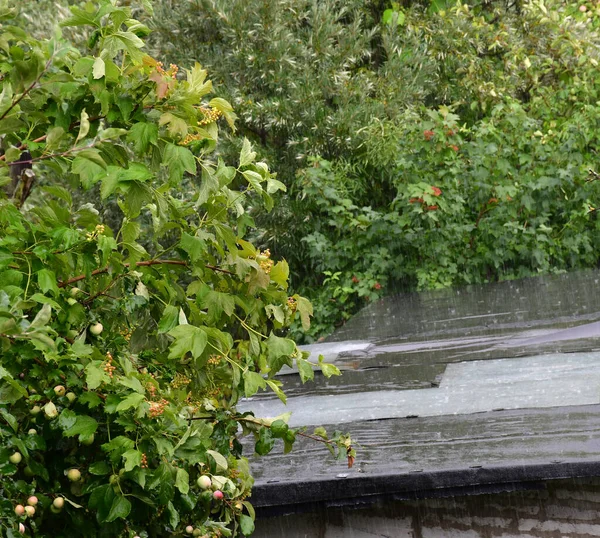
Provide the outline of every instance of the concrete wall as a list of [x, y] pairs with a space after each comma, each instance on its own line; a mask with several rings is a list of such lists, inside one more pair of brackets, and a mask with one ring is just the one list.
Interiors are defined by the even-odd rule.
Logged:
[[422, 500], [382, 502], [368, 507], [317, 508], [312, 512], [283, 516], [258, 518], [254, 538], [280, 537], [293, 538], [528, 538], [571, 538], [600, 537], [600, 479], [574, 479], [570, 480], [552, 481], [537, 485], [537, 489], [524, 490], [493, 494], [467, 495]]

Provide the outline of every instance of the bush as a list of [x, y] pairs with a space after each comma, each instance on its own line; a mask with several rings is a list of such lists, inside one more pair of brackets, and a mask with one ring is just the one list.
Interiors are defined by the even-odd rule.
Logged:
[[[49, 41], [38, 41], [15, 24], [16, 9], [0, 7], [0, 129], [3, 150], [0, 173], [6, 196], [0, 199], [0, 518], [3, 535], [146, 537], [190, 534], [215, 537], [252, 534], [254, 513], [248, 498], [253, 482], [239, 438], [241, 432], [256, 435], [255, 452], [266, 455], [279, 437], [288, 451], [301, 430], [291, 430], [283, 420], [269, 421], [236, 411], [237, 400], [267, 387], [285, 400], [275, 375], [282, 366], [296, 364], [304, 381], [313, 377], [312, 365], [292, 340], [278, 335], [297, 317], [308, 328], [312, 306], [303, 296], [287, 294], [288, 265], [242, 239], [252, 220], [245, 209], [250, 205], [273, 206], [272, 194], [284, 188], [244, 139], [233, 166], [218, 156], [219, 122], [234, 126], [235, 116], [227, 100], [208, 97], [213, 87], [199, 63], [182, 73], [176, 65], [165, 66], [142, 51], [148, 27], [132, 17], [131, 9], [106, 1], [71, 8], [71, 16], [62, 24], [88, 40], [76, 48], [57, 33]], [[353, 457], [349, 438], [322, 439], [342, 457]], [[339, 373], [335, 367], [321, 364], [326, 376]]]

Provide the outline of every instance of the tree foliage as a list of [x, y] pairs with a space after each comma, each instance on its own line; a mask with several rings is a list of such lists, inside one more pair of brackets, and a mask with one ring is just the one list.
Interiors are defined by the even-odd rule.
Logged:
[[598, 195], [598, 123], [600, 12], [593, 2], [531, 1], [460, 2], [441, 0], [426, 2], [383, 2], [372, 0], [285, 1], [281, 2], [205, 0], [189, 5], [163, 0], [157, 7], [159, 36], [170, 36], [159, 45], [177, 58], [186, 55], [185, 41], [196, 55], [212, 65], [216, 81], [231, 101], [242, 107], [241, 128], [277, 168], [280, 180], [289, 188], [284, 202], [271, 215], [258, 215], [257, 241], [293, 262], [292, 286], [311, 297], [317, 315], [309, 339], [329, 332], [362, 305], [390, 290], [436, 288], [592, 266], [598, 262], [596, 206]]
[[[236, 117], [228, 101], [212, 95], [212, 84], [199, 63], [186, 70], [164, 65], [143, 51], [148, 28], [133, 17], [131, 9], [108, 0], [73, 7], [63, 24], [88, 40], [76, 47], [56, 31], [52, 39], [39, 42], [18, 26], [17, 9], [0, 2], [0, 133], [2, 140], [0, 175], [6, 196], [0, 199], [0, 529], [3, 536], [180, 536], [186, 533], [205, 537], [251, 535], [255, 513], [248, 499], [253, 482], [239, 437], [241, 433], [256, 435], [255, 452], [266, 455], [280, 438], [289, 451], [299, 431], [288, 428], [284, 417], [274, 422], [235, 411], [238, 400], [267, 388], [286, 401], [275, 374], [284, 366], [297, 366], [304, 381], [312, 377], [313, 365], [281, 331], [296, 318], [308, 329], [312, 309], [306, 298], [288, 294], [289, 267], [242, 238], [253, 223], [248, 206], [274, 207], [272, 195], [285, 188], [244, 138], [232, 165], [219, 156], [219, 126], [227, 123], [233, 131]], [[349, 438], [322, 439], [342, 457], [353, 456]], [[335, 366], [322, 365], [325, 375], [339, 374]]]

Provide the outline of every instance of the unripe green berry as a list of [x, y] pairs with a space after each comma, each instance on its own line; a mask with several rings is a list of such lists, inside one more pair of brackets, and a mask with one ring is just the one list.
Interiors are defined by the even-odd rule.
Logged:
[[206, 475], [201, 475], [197, 480], [197, 484], [200, 488], [205, 490], [211, 487], [212, 483], [210, 477]]
[[89, 329], [91, 334], [95, 336], [99, 336], [102, 332], [103, 330], [103, 326], [100, 322], [95, 324], [91, 325]]
[[78, 469], [74, 468], [71, 468], [67, 473], [67, 477], [70, 481], [75, 482], [79, 481], [81, 478], [81, 473]]

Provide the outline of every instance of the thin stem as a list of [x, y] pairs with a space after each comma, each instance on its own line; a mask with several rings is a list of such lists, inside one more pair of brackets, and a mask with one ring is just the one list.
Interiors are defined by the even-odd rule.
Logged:
[[[126, 263], [124, 265], [125, 267], [136, 266], [168, 265], [187, 266], [187, 262], [179, 260], [150, 260], [148, 261], [144, 261], [133, 263], [134, 264]], [[85, 279], [87, 276], [86, 274], [82, 274], [75, 277], [73, 277], [65, 281], [59, 283], [57, 287], [62, 288], [71, 284]], [[109, 269], [108, 266], [103, 268], [94, 270], [89, 276], [94, 276], [108, 272]]]
[[16, 100], [12, 102], [8, 109], [0, 117], [0, 122], [4, 119], [12, 109], [16, 107], [21, 100], [29, 94], [38, 83], [46, 72], [50, 66], [52, 58], [50, 58], [47, 62], [44, 68], [37, 77], [31, 84]]

